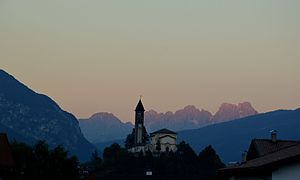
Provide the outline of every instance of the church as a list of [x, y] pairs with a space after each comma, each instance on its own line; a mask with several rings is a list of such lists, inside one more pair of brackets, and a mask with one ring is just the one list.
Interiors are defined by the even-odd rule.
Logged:
[[136, 153], [150, 151], [153, 153], [169, 152], [172, 151], [174, 152], [177, 151], [176, 141], [177, 137], [177, 133], [172, 131], [165, 128], [159, 130], [151, 133], [149, 139], [144, 124], [144, 114], [145, 110], [142, 102], [141, 99], [140, 99], [135, 109], [135, 121], [134, 140], [134, 144], [132, 148], [128, 149], [129, 152]]

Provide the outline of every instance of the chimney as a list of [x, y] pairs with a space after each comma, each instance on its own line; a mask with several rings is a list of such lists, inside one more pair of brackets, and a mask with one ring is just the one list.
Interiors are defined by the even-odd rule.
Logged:
[[274, 143], [278, 142], [277, 141], [277, 130], [272, 130], [271, 133], [271, 141]]
[[246, 163], [247, 159], [247, 151], [244, 151], [242, 154], [242, 158], [241, 162], [242, 164]]

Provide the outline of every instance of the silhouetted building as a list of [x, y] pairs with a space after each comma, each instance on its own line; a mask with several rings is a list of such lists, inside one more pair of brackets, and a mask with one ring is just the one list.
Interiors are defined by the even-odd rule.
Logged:
[[247, 153], [245, 158], [243, 158], [242, 162], [219, 170], [220, 179], [237, 180], [249, 180], [247, 179], [256, 180], [262, 180], [260, 179], [271, 180], [300, 179], [300, 141], [282, 140], [277, 140], [276, 134], [272, 133], [272, 139], [253, 139], [250, 145]]
[[140, 99], [136, 107], [135, 112], [135, 133], [134, 142], [135, 146], [138, 146], [143, 144], [143, 139], [146, 137], [142, 137], [145, 135], [144, 128], [144, 113], [145, 109], [144, 108], [141, 100]]
[[177, 133], [174, 132], [165, 128], [154, 132], [150, 134], [150, 142], [147, 141], [148, 136], [144, 124], [144, 114], [145, 110], [143, 104], [141, 100], [139, 100], [135, 110], [135, 121], [134, 142], [134, 147], [133, 147], [127, 150], [134, 153], [144, 152], [148, 150], [152, 152], [161, 153], [159, 152], [171, 151], [175, 152], [177, 149], [176, 145]]

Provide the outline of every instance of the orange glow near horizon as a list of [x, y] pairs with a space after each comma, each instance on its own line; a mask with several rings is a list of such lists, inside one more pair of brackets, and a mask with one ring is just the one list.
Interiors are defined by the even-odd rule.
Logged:
[[300, 40], [299, 1], [224, 1], [220, 2], [188, 0], [144, 1], [135, 0], [123, 1], [102, 1], [56, 0], [47, 2], [43, 1], [18, 1], [2, 0], [0, 4], [0, 67], [34, 90], [47, 95], [54, 99], [62, 108], [81, 118], [86, 118], [97, 112], [107, 111], [113, 113], [124, 121], [133, 121], [134, 114], [133, 110], [141, 94], [143, 95], [143, 102], [147, 110], [153, 109], [160, 112], [174, 111], [190, 104], [210, 111], [214, 113], [222, 102], [236, 103], [248, 101], [260, 112], [264, 112], [277, 109], [293, 109], [300, 106]]

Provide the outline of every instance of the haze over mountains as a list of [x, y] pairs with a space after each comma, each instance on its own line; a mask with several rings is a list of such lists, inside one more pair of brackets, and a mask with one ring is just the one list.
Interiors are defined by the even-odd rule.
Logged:
[[[77, 155], [81, 160], [86, 160], [90, 158], [91, 152], [96, 149], [91, 143], [87, 141], [81, 132], [79, 124], [86, 138], [94, 143], [98, 143], [97, 148], [101, 149], [100, 144], [107, 146], [115, 139], [123, 139], [116, 142], [122, 143], [127, 134], [131, 132], [133, 125], [130, 123], [124, 123], [110, 113], [98, 113], [85, 120], [78, 121], [73, 115], [63, 110], [51, 99], [45, 95], [39, 94], [33, 91], [4, 71], [0, 69], [0, 132], [6, 132], [11, 141], [13, 139], [31, 144], [35, 143], [38, 140], [45, 140], [52, 147], [62, 144], [68, 150], [73, 154]], [[224, 162], [235, 161], [240, 160], [240, 155], [248, 146], [252, 138], [269, 138], [269, 131], [275, 129], [279, 131], [279, 138], [300, 140], [300, 109], [294, 110], [281, 110], [260, 114], [252, 107], [250, 103], [244, 102], [236, 105], [227, 103], [222, 104], [217, 112], [213, 115], [208, 111], [204, 110], [200, 110], [195, 107], [190, 105], [173, 113], [174, 112], [159, 113], [153, 110], [145, 112], [145, 121], [148, 133], [161, 128], [167, 128], [178, 131], [178, 142], [183, 140], [187, 142], [198, 152], [210, 144], [214, 147]]]
[[198, 152], [208, 145], [212, 145], [218, 153], [222, 159], [225, 164], [231, 161], [240, 161], [242, 152], [248, 149], [249, 144], [253, 138], [257, 138], [270, 139], [271, 136], [270, 131], [273, 130], [278, 130], [278, 139], [299, 140], [300, 138], [300, 108], [295, 110], [279, 110], [247, 117], [227, 122], [219, 123], [192, 130], [187, 130], [178, 132], [178, 142], [183, 140], [190, 144], [195, 151]]
[[[177, 143], [184, 141], [190, 144], [197, 154], [204, 148], [209, 145], [212, 145], [224, 163], [228, 163], [234, 161], [240, 161], [242, 153], [247, 150], [250, 143], [253, 138], [257, 138], [270, 139], [270, 130], [278, 130], [278, 139], [300, 140], [300, 108], [295, 110], [278, 110], [246, 117], [239, 119], [217, 123], [196, 129], [178, 131]], [[124, 139], [120, 139], [98, 143], [96, 145], [99, 150], [101, 150], [115, 142], [124, 145]]]
[[[191, 129], [195, 129], [211, 124], [232, 120], [257, 114], [257, 112], [248, 101], [244, 103], [235, 104], [223, 103], [215, 115], [210, 112], [206, 110], [198, 110], [195, 106], [189, 105], [179, 110], [174, 113], [173, 112], [159, 113], [153, 110], [145, 111], [145, 125], [147, 129], [148, 133], [155, 131], [162, 128], [167, 128], [176, 131]], [[95, 114], [88, 119], [84, 119], [78, 120], [83, 133], [88, 140], [94, 143], [104, 142], [118, 139], [122, 139], [126, 137], [132, 131], [133, 125], [130, 123], [124, 123], [112, 114], [103, 112]]]
[[160, 129], [164, 127], [177, 131], [188, 129], [194, 129], [202, 127], [209, 124], [215, 124], [213, 123], [223, 122], [236, 119], [253, 115], [258, 114], [258, 113], [252, 106], [249, 102], [244, 102], [237, 105], [228, 103], [223, 103], [218, 110], [214, 116], [210, 111], [204, 110], [198, 110], [195, 106], [189, 105], [179, 110], [174, 113], [170, 112], [162, 113], [158, 113], [153, 110], [147, 111], [145, 114], [145, 125], [150, 131], [154, 131]]
[[79, 124], [81, 129], [84, 134], [84, 135], [90, 142], [95, 143], [111, 140], [116, 139], [121, 139], [125, 136], [130, 133], [133, 127], [133, 123], [123, 123], [115, 116], [111, 113], [104, 112], [100, 113], [97, 113], [91, 116], [90, 118], [86, 119], [79, 119]]
[[85, 139], [79, 127], [77, 119], [71, 114], [63, 110], [51, 99], [45, 95], [36, 93], [18, 81], [12, 76], [0, 69], [0, 131], [7, 133], [9, 138], [24, 142], [31, 144], [36, 142], [38, 140], [44, 140], [52, 147], [62, 144], [67, 150], [76, 155], [82, 160], [86, 160], [90, 158], [91, 152], [96, 148]]

